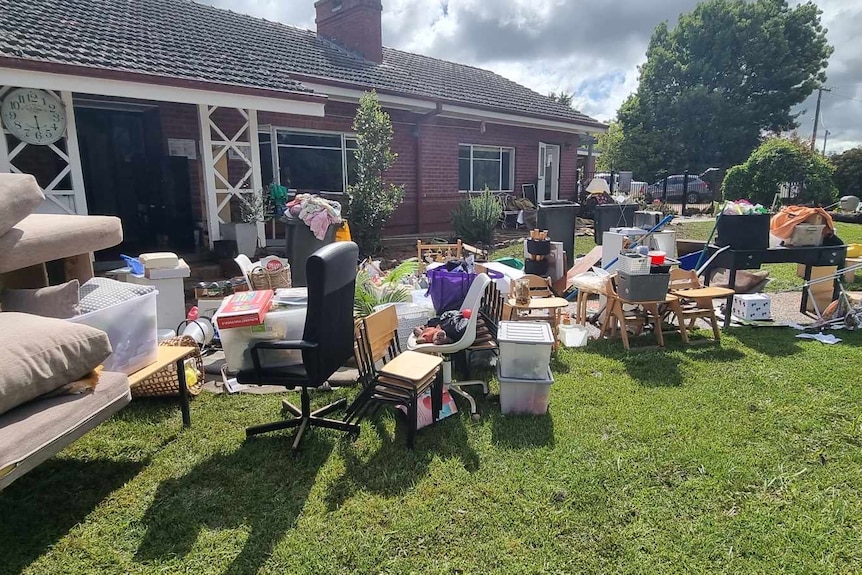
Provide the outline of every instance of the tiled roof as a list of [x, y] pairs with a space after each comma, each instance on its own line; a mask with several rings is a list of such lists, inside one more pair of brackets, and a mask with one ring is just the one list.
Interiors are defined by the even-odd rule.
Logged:
[[578, 124], [599, 125], [597, 121], [490, 71], [384, 47], [383, 64], [371, 62], [319, 37], [313, 32], [185, 0], [0, 0], [0, 56], [74, 65], [284, 91], [308, 91], [296, 76], [320, 78], [417, 97], [435, 99], [517, 114], [535, 115]]

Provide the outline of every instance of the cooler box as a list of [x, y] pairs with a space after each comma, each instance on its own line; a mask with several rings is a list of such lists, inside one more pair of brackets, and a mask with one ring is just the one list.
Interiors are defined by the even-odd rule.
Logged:
[[502, 278], [492, 279], [496, 284], [498, 289], [503, 296], [508, 295], [510, 289], [510, 285], [512, 281], [522, 278], [525, 274], [525, 272], [500, 262], [484, 262], [476, 264], [477, 269], [477, 273], [481, 270], [483, 271], [488, 270], [495, 271], [502, 274]]
[[506, 378], [533, 380], [544, 380], [550, 367], [550, 357], [554, 340], [550, 325], [546, 322], [531, 322], [527, 321], [509, 322], [500, 322], [498, 331], [499, 357], [499, 373], [501, 377]]
[[550, 390], [554, 380], [549, 367], [541, 378], [533, 379], [527, 379], [507, 378], [501, 375], [498, 365], [498, 379], [500, 383], [500, 393], [501, 413], [506, 414], [522, 414], [543, 415], [548, 412]]
[[154, 291], [107, 308], [67, 319], [72, 322], [86, 325], [105, 331], [114, 351], [104, 362], [104, 371], [119, 372], [129, 375], [155, 362], [158, 356], [157, 300], [158, 291]]
[[[284, 310], [277, 310], [268, 312], [262, 325], [218, 330], [219, 336], [224, 352], [228, 371], [232, 373], [253, 368], [250, 350], [253, 345], [259, 341], [282, 340], [302, 340], [306, 316], [306, 307], [297, 307]], [[261, 350], [261, 363], [276, 362], [286, 365], [297, 365], [302, 363], [301, 351], [295, 350]]]
[[754, 321], [761, 320], [769, 320], [771, 317], [770, 299], [768, 295], [760, 293], [755, 294], [739, 294], [734, 296], [732, 308], [732, 315], [743, 320], [750, 320]]

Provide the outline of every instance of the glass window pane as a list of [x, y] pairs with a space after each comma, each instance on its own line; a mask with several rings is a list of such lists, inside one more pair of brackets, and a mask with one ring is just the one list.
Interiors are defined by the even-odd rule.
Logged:
[[310, 191], [343, 192], [343, 178], [342, 155], [341, 150], [329, 150], [283, 147], [279, 147], [278, 151], [281, 180], [281, 184], [289, 188]]
[[267, 143], [271, 142], [271, 133], [267, 131], [265, 132], [259, 132], [258, 137], [259, 135], [259, 142], [262, 143]]
[[355, 152], [348, 150], [346, 152], [347, 168], [347, 172], [348, 185], [355, 185], [357, 176], [357, 162]]
[[474, 159], [500, 160], [500, 148], [489, 148], [473, 147], [473, 155]]
[[511, 150], [504, 150], [502, 154], [502, 190], [512, 190], [512, 179], [513, 165], [512, 161], [513, 151]]
[[307, 146], [316, 147], [328, 147], [341, 149], [342, 145], [340, 135], [279, 131], [277, 135], [279, 145]]
[[467, 145], [460, 145], [459, 148], [459, 158], [462, 159], [470, 159], [470, 156], [471, 146]]
[[473, 165], [473, 191], [482, 191], [487, 186], [490, 191], [500, 191], [500, 161], [478, 160], [474, 160]]
[[470, 163], [469, 159], [465, 159], [461, 158], [463, 159], [459, 159], [459, 191], [470, 191]]
[[274, 172], [271, 151], [271, 144], [261, 142], [259, 146], [260, 150], [261, 166], [261, 176], [263, 185], [266, 186], [274, 182]]
[[346, 148], [351, 149], [355, 149], [358, 147], [358, 143], [356, 139], [354, 138], [345, 138], [346, 146]]

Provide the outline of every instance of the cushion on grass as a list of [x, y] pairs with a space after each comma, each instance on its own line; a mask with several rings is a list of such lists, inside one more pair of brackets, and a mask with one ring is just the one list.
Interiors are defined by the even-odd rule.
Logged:
[[79, 283], [76, 279], [60, 285], [34, 289], [8, 289], [3, 291], [0, 297], [0, 307], [7, 312], [18, 312], [60, 319], [67, 319], [79, 314]]
[[82, 378], [104, 361], [113, 352], [107, 335], [101, 331], [91, 327], [62, 320], [12, 312], [1, 312], [0, 317], [0, 414], [68, 383]]
[[105, 309], [155, 291], [155, 287], [121, 282], [107, 278], [96, 277], [89, 280], [80, 287], [80, 299], [79, 304], [80, 312], [84, 314]]
[[35, 211], [45, 199], [44, 195], [36, 180], [32, 175], [20, 174], [0, 174], [0, 236], [4, 235], [13, 228], [16, 224]]

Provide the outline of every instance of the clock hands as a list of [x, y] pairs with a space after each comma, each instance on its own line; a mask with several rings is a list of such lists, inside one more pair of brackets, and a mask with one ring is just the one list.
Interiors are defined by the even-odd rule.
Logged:
[[36, 129], [40, 131], [41, 131], [38, 120], [38, 116], [36, 115], [34, 115], [34, 119], [36, 122]]

